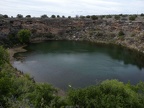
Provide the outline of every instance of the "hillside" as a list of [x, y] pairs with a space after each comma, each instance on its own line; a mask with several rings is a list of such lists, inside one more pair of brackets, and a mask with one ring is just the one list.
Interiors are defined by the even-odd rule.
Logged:
[[[17, 36], [16, 37], [17, 33], [20, 29], [27, 29], [31, 31], [32, 32], [31, 41], [52, 40], [84, 40], [98, 42], [109, 43], [118, 44], [143, 52], [144, 50], [144, 42], [143, 44], [144, 36], [144, 16], [140, 15], [136, 16], [132, 15], [121, 15], [113, 16], [115, 15], [111, 16], [96, 16], [96, 18], [74, 18], [22, 18], [6, 18], [0, 19], [0, 44], [5, 44], [6, 46], [10, 46], [16, 43]], [[136, 17], [133, 19], [131, 18]]]

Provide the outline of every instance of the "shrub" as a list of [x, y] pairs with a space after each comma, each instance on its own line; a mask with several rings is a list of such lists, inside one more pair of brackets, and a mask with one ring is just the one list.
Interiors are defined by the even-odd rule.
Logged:
[[68, 94], [68, 98], [70, 105], [77, 107], [84, 108], [142, 108], [144, 107], [143, 100], [144, 97], [143, 94], [139, 94], [139, 89], [135, 89], [138, 88], [144, 88], [143, 83], [141, 84], [137, 87], [136, 86], [134, 87], [129, 84], [123, 84], [123, 83], [116, 80], [107, 80], [105, 81], [104, 81], [100, 84], [96, 86], [92, 86], [82, 89], [70, 89]]
[[31, 18], [31, 15], [26, 15], [26, 18]]
[[117, 20], [121, 19], [120, 18], [120, 16], [119, 15], [115, 15], [114, 19], [115, 18]]
[[98, 16], [94, 15], [92, 15], [91, 18], [93, 20], [97, 20], [98, 18]]
[[90, 18], [90, 15], [87, 15], [86, 18]]
[[9, 55], [7, 51], [1, 46], [0, 47], [0, 66], [7, 62], [9, 62]]
[[112, 18], [112, 15], [106, 15], [106, 18]]
[[56, 16], [54, 15], [52, 15], [51, 18], [56, 18]]
[[86, 17], [82, 15], [81, 14], [80, 18], [83, 19]]
[[60, 15], [57, 15], [57, 18], [60, 18]]
[[29, 43], [31, 34], [32, 33], [28, 30], [23, 29], [19, 31], [18, 34], [19, 41], [22, 43]]
[[17, 18], [23, 18], [23, 15], [19, 14], [18, 13]]
[[47, 18], [49, 17], [45, 14], [40, 17], [42, 18]]
[[62, 17], [63, 18], [65, 18], [64, 14]]
[[131, 15], [133, 16], [129, 16], [129, 20], [134, 21], [136, 19], [137, 15]]
[[8, 15], [3, 15], [4, 18], [8, 18]]
[[121, 31], [123, 30], [119, 31], [118, 35], [120, 36], [124, 36], [125, 35], [123, 31]]
[[101, 19], [105, 18], [105, 15], [101, 15], [100, 17]]
[[71, 16], [68, 16], [69, 19], [71, 19]]
[[142, 12], [140, 16], [144, 16], [144, 14]]

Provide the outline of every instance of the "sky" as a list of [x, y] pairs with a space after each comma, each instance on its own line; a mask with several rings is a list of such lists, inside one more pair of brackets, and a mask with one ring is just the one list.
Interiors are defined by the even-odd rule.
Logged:
[[99, 15], [118, 14], [139, 14], [144, 13], [144, 0], [0, 0], [0, 14], [8, 14], [6, 15], [15, 17], [18, 14], [22, 14], [23, 16], [30, 15], [33, 17], [40, 17], [40, 16], [45, 14], [49, 16], [53, 15], [58, 15], [62, 16], [62, 15], [66, 16], [87, 15]]

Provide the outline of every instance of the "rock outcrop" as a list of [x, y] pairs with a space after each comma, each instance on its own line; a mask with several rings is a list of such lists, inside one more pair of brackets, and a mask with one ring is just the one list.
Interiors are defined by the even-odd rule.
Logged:
[[[85, 40], [95, 42], [110, 43], [117, 44], [125, 46], [129, 48], [135, 49], [141, 52], [144, 52], [144, 19], [139, 21], [139, 20], [132, 21], [126, 20], [112, 20], [102, 19], [94, 20], [86, 18], [84, 19], [68, 19], [64, 18], [54, 19], [49, 18], [45, 19], [37, 18], [25, 18], [21, 19], [13, 18], [8, 18], [6, 19], [0, 19], [0, 44], [2, 44], [7, 43], [7, 44], [11, 43], [9, 39], [15, 39], [12, 37], [16, 37], [17, 32], [21, 29], [28, 29], [32, 32], [31, 41], [52, 40]], [[124, 34], [120, 34], [121, 31]]]

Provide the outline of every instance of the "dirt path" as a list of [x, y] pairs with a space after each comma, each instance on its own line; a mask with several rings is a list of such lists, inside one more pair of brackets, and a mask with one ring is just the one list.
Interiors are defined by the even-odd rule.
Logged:
[[13, 63], [14, 61], [14, 57], [13, 57], [15, 53], [22, 52], [26, 52], [25, 48], [24, 50], [23, 47], [27, 46], [26, 45], [24, 46], [17, 47], [9, 49], [8, 48], [8, 52], [10, 56], [10, 63]]

